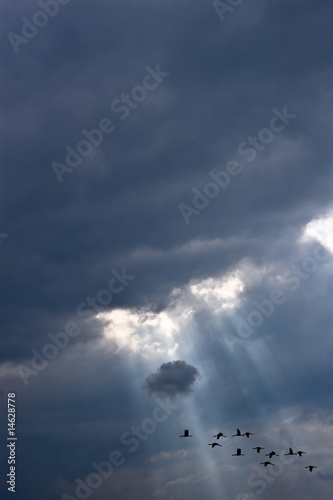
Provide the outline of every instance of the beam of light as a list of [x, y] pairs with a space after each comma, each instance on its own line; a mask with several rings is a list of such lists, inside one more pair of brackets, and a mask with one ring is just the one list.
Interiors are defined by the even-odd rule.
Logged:
[[[106, 346], [128, 353], [129, 366], [133, 371], [133, 405], [141, 416], [144, 405], [142, 389], [143, 381], [150, 371], [155, 371], [160, 364], [170, 360], [181, 359], [197, 367], [202, 377], [198, 384], [198, 390], [182, 401], [178, 416], [179, 428], [174, 432], [177, 437], [187, 427], [194, 438], [179, 440], [179, 447], [183, 457], [177, 461], [177, 468], [173, 471], [172, 479], [165, 484], [180, 481], [190, 480], [189, 463], [202, 474], [199, 479], [210, 488], [213, 498], [228, 497], [230, 484], [225, 481], [230, 474], [240, 482], [247, 480], [248, 461], [256, 466], [255, 455], [229, 461], [238, 444], [242, 448], [243, 442], [222, 442], [223, 448], [212, 448], [207, 444], [214, 441], [213, 435], [220, 431], [232, 434], [229, 409], [223, 409], [223, 398], [229, 397], [228, 391], [223, 391], [223, 368], [217, 364], [217, 356], [211, 357], [212, 349], [219, 341], [219, 333], [226, 318], [232, 322], [246, 307], [247, 292], [263, 284], [274, 267], [256, 267], [249, 260], [243, 259], [232, 269], [221, 275], [198, 280], [193, 280], [183, 287], [174, 289], [170, 295], [168, 305], [162, 312], [153, 312], [141, 309], [117, 309], [101, 313], [97, 318], [104, 323], [104, 342]], [[274, 428], [267, 419], [267, 413], [274, 416], [271, 406], [280, 408], [283, 403], [282, 393], [297, 396], [291, 382], [287, 381], [278, 359], [273, 332], [269, 332], [269, 321], [263, 325], [263, 334], [256, 333], [228, 355], [232, 359], [233, 391], [238, 392], [235, 402], [241, 406], [244, 400], [245, 411], [238, 416], [236, 427], [256, 433], [256, 437], [266, 435], [267, 443], [271, 442], [270, 433], [278, 434], [277, 421], [280, 426], [280, 432], [290, 428], [303, 450], [303, 441], [293, 420], [299, 408], [289, 408], [287, 414], [276, 420]], [[156, 491], [163, 495], [165, 477], [162, 472], [156, 475]], [[166, 451], [169, 445], [161, 434], [156, 434], [157, 448]], [[313, 236], [313, 226], [309, 225], [305, 234]], [[248, 447], [253, 440], [240, 437]], [[269, 395], [268, 407], [263, 394]], [[244, 369], [244, 360], [249, 368], [250, 373]], [[241, 428], [247, 421], [250, 428]], [[152, 451], [148, 445], [146, 453]], [[262, 424], [262, 429], [258, 424], [258, 419]], [[216, 425], [212, 428], [215, 419]]]
[[[118, 349], [127, 351], [135, 358], [141, 358], [146, 370], [153, 366], [156, 370], [156, 364], [173, 358], [184, 359], [188, 362], [197, 364], [203, 379], [205, 395], [211, 406], [209, 412], [220, 413], [220, 404], [214, 399], [214, 385], [208, 381], [218, 379], [219, 375], [218, 369], [210, 360], [209, 345], [205, 343], [205, 332], [201, 330], [200, 314], [216, 315], [216, 311], [231, 310], [239, 303], [239, 299], [245, 288], [245, 275], [249, 287], [249, 274], [258, 275], [259, 271], [255, 272], [248, 263], [243, 262], [235, 272], [220, 276], [190, 283], [181, 289], [176, 289], [170, 294], [170, 306], [162, 312], [154, 313], [141, 310], [117, 309], [99, 314], [97, 318], [104, 322], [104, 342], [113, 344]], [[185, 402], [182, 411], [180, 428], [188, 426], [195, 436], [195, 459], [211, 487], [216, 499], [223, 493], [223, 482], [221, 476], [221, 456], [217, 456], [220, 449], [211, 449], [207, 443], [214, 441], [213, 435], [218, 431], [208, 431], [202, 410], [191, 396]], [[138, 376], [137, 369], [133, 369], [133, 377]], [[220, 419], [224, 420], [225, 416], [220, 414]], [[201, 346], [198, 351], [198, 340]]]
[[190, 283], [181, 289], [174, 289], [170, 295], [170, 304], [168, 308], [161, 312], [156, 313], [138, 309], [115, 309], [97, 314], [97, 318], [104, 323], [104, 338], [114, 343], [117, 349], [124, 350], [137, 354], [148, 360], [157, 359], [167, 356], [174, 358], [180, 350], [186, 354], [189, 349], [192, 351], [191, 343], [186, 344], [184, 331], [190, 331], [193, 325], [193, 318], [198, 311], [207, 310], [213, 313], [220, 309], [233, 309], [238, 303], [239, 297], [243, 291], [245, 285], [240, 275], [230, 274], [229, 275], [215, 278], [210, 278]]
[[[204, 418], [202, 418], [202, 408], [198, 407], [193, 399], [189, 399], [183, 403], [182, 422], [187, 425], [193, 437], [189, 438], [193, 447], [192, 459], [195, 459], [200, 466], [200, 470], [203, 470], [205, 476], [209, 481], [209, 485], [208, 485], [214, 493], [214, 498], [223, 498], [224, 488], [221, 471], [221, 465], [220, 461], [222, 457], [220, 448], [216, 449], [212, 449], [208, 444], [209, 442], [213, 442], [215, 438], [210, 435]], [[209, 400], [207, 404], [211, 404], [212, 400]]]
[[127, 365], [128, 369], [131, 373], [133, 387], [131, 398], [133, 404], [132, 407], [136, 409], [139, 416], [145, 407], [145, 400], [143, 392], [144, 381], [147, 375], [151, 371], [156, 370], [157, 365], [165, 361], [165, 358], [172, 359], [178, 357], [178, 344], [176, 338], [179, 332], [177, 324], [168, 312], [153, 313], [141, 310], [131, 309], [115, 309], [108, 312], [101, 313], [96, 317], [104, 323], [104, 338], [102, 342], [106, 350], [116, 351], [128, 354], [127, 359]]
[[[157, 365], [171, 359], [183, 359], [200, 367], [199, 371], [204, 371], [204, 379], [209, 380], [218, 379], [220, 373], [219, 368], [210, 362], [211, 342], [216, 341], [217, 333], [216, 329], [220, 326], [224, 314], [230, 314], [242, 301], [242, 293], [261, 282], [266, 270], [257, 268], [248, 261], [243, 259], [235, 269], [224, 275], [193, 282], [182, 288], [173, 290], [170, 296], [170, 302], [168, 308], [161, 312], [156, 313], [135, 309], [116, 309], [98, 314], [98, 319], [104, 322], [104, 339], [117, 349], [129, 352], [136, 360], [141, 359], [142, 371], [152, 368], [156, 371]], [[242, 360], [245, 353], [237, 351], [234, 355], [234, 364], [242, 372]], [[213, 319], [214, 328], [203, 324], [205, 315]], [[251, 354], [253, 363], [260, 367], [260, 355]], [[206, 387], [211, 399], [215, 408], [213, 391], [211, 387]], [[221, 406], [216, 404], [216, 411]], [[198, 351], [198, 341], [201, 345]]]
[[[183, 359], [197, 367], [202, 376], [200, 395], [188, 398], [185, 402], [179, 417], [179, 434], [185, 428], [189, 428], [191, 433], [197, 437], [191, 458], [199, 462], [217, 498], [223, 496], [221, 478], [221, 464], [219, 454], [220, 449], [211, 449], [207, 443], [213, 441], [212, 435], [225, 428], [216, 428], [213, 433], [205, 418], [205, 409], [202, 405], [203, 401], [209, 406], [209, 412], [223, 421], [217, 427], [229, 420], [228, 415], [223, 413], [221, 401], [216, 399], [216, 388], [221, 391], [220, 368], [210, 359], [211, 347], [209, 343], [218, 341], [218, 329], [227, 315], [231, 321], [238, 309], [244, 307], [243, 298], [248, 290], [262, 283], [269, 269], [267, 268], [258, 269], [249, 262], [242, 261], [233, 271], [220, 276], [190, 282], [187, 286], [173, 290], [170, 296], [169, 306], [162, 312], [154, 313], [136, 309], [117, 309], [97, 316], [104, 324], [104, 339], [122, 350], [126, 350], [136, 359], [141, 357], [143, 369], [157, 368], [156, 364], [174, 359]], [[278, 360], [274, 355], [274, 346], [268, 334], [257, 339], [252, 338], [247, 340], [231, 354], [233, 373], [237, 374], [236, 383], [250, 392], [251, 404], [258, 405], [258, 417], [262, 400], [262, 388], [258, 390], [253, 380], [260, 379], [274, 406], [279, 405], [281, 397], [278, 390], [293, 394], [293, 387], [287, 385], [284, 375], [280, 373]], [[247, 359], [252, 374], [245, 373], [243, 359]], [[240, 464], [235, 462], [233, 471], [241, 474]], [[212, 318], [210, 325], [206, 325], [203, 318]], [[247, 415], [240, 415], [241, 422]], [[137, 376], [137, 371], [133, 370], [133, 377]], [[138, 390], [138, 402], [141, 394]]]

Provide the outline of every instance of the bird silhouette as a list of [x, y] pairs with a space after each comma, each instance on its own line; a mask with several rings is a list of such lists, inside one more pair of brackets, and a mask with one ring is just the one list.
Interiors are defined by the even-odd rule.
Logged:
[[302, 454], [303, 454], [307, 453], [303, 451], [297, 451], [296, 454], [298, 454], [301, 458]]
[[216, 445], [217, 446], [221, 447], [223, 446], [215, 442], [213, 443], [209, 443], [208, 445], [212, 446], [213, 449]]
[[239, 448], [237, 448], [237, 450], [236, 454], [231, 455], [234, 456], [244, 456], [244, 454], [241, 454], [241, 449]]
[[253, 435], [253, 433], [249, 432], [244, 432], [246, 433], [242, 434], [242, 436], [246, 436], [248, 439], [250, 435]]
[[265, 448], [259, 446], [257, 447], [252, 448], [254, 449], [258, 452], [256, 453], [260, 453], [260, 450]]
[[274, 464], [269, 461], [266, 461], [261, 463], [262, 464], [266, 467], [268, 465], [274, 465], [272, 466], [276, 465]]
[[318, 467], [311, 465], [309, 466], [304, 467], [309, 469], [309, 472], [312, 472], [313, 469]]
[[280, 456], [273, 451], [271, 451], [271, 452], [265, 455], [265, 456], [269, 456], [269, 458], [272, 458], [272, 456]]
[[236, 433], [235, 435], [232, 435], [232, 437], [239, 436], [244, 436], [244, 434], [241, 434], [240, 430], [238, 429], [237, 428]]
[[221, 432], [220, 432], [216, 435], [212, 437], [216, 437], [218, 439], [221, 437], [227, 438], [227, 436], [226, 436]]
[[294, 453], [292, 448], [290, 446], [289, 451], [289, 453], [284, 454], [286, 455], [294, 455], [297, 453]]
[[179, 436], [180, 437], [192, 437], [192, 435], [189, 435], [189, 430], [185, 429], [184, 432], [184, 434]]

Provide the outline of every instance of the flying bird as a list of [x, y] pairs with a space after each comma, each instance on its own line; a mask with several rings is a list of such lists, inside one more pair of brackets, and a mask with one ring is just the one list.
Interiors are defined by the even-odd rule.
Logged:
[[307, 453], [303, 451], [297, 451], [296, 454], [298, 454], [301, 458], [302, 454], [303, 454]]
[[246, 436], [248, 439], [250, 435], [253, 435], [253, 433], [249, 432], [244, 432], [246, 433], [242, 434], [242, 436]]
[[318, 467], [311, 465], [309, 466], [304, 467], [309, 469], [309, 472], [312, 472], [313, 469]]
[[227, 438], [227, 436], [226, 436], [221, 432], [220, 432], [216, 435], [212, 437], [216, 437], [218, 439], [221, 437]]
[[217, 446], [221, 447], [223, 446], [215, 442], [213, 443], [209, 443], [208, 445], [212, 446], [213, 449], [216, 445]]
[[192, 437], [192, 435], [189, 435], [189, 430], [185, 429], [184, 432], [184, 434], [179, 436], [180, 437]]
[[272, 458], [272, 456], [280, 456], [273, 451], [271, 451], [271, 452], [265, 455], [265, 456], [269, 456], [269, 458]]
[[266, 461], [261, 463], [262, 464], [266, 467], [268, 465], [274, 465], [272, 466], [276, 465], [274, 464], [269, 461]]
[[241, 434], [240, 430], [238, 428], [237, 431], [235, 435], [232, 435], [232, 437], [239, 436], [244, 436], [244, 434]]
[[286, 455], [294, 455], [297, 453], [294, 453], [292, 448], [290, 446], [289, 451], [289, 453], [284, 454]]
[[254, 449], [258, 452], [256, 453], [260, 453], [260, 450], [265, 448], [259, 446], [257, 447], [252, 448]]
[[237, 450], [236, 454], [231, 455], [234, 456], [244, 456], [244, 454], [241, 454], [241, 449], [239, 448], [237, 448]]

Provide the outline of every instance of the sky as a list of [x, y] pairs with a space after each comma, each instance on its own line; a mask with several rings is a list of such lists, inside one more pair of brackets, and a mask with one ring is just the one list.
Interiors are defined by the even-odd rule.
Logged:
[[[1, 200], [0, 233], [1, 271], [0, 430], [1, 498], [45, 500], [177, 500], [295, 500], [330, 500], [333, 483], [333, 331], [333, 187], [331, 126], [333, 118], [332, 63], [332, 3], [324, 0], [192, 0], [93, 0], [1, 1]], [[290, 447], [306, 454], [284, 456]], [[237, 428], [252, 435], [232, 438]], [[180, 438], [186, 428], [192, 437]], [[228, 436], [216, 440], [218, 431]], [[280, 456], [264, 456], [273, 450]], [[243, 456], [233, 456], [239, 447]]]

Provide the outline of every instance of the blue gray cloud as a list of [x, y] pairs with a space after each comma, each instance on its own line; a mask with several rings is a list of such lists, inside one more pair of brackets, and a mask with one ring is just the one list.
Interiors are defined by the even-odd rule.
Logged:
[[198, 369], [182, 360], [177, 360], [164, 363], [160, 366], [156, 372], [148, 375], [145, 380], [145, 387], [151, 395], [167, 396], [174, 397], [178, 395], [182, 396], [190, 393], [193, 389], [193, 385], [200, 376], [198, 371]]
[[[16, 500], [76, 497], [76, 478], [86, 479], [93, 469], [92, 463], [107, 461], [112, 450], [120, 450], [126, 461], [92, 493], [97, 500], [153, 497], [162, 500], [172, 497], [241, 500], [240, 493], [254, 497], [256, 490], [247, 483], [258, 465], [248, 452], [253, 440], [282, 447], [282, 440], [296, 440], [308, 453], [267, 484], [262, 499], [330, 498], [332, 399], [332, 218], [331, 63], [333, 6], [328, 2], [286, 0], [221, 1], [226, 7], [223, 23], [211, 2], [177, 0], [134, 2], [33, 0], [2, 1], [2, 21], [1, 198], [1, 328], [0, 375], [2, 387], [1, 412], [6, 415], [6, 393], [16, 392], [19, 450]], [[206, 445], [217, 431], [234, 432], [236, 427], [254, 431], [242, 462], [229, 462], [235, 444], [227, 439], [219, 456]], [[69, 168], [60, 183], [53, 168], [55, 161]], [[303, 457], [319, 467], [304, 477]], [[186, 424], [194, 435], [190, 441], [177, 438]], [[193, 210], [187, 225], [179, 208], [182, 203]], [[329, 257], [322, 261], [315, 252], [321, 244]], [[111, 281], [122, 270], [134, 279]], [[157, 398], [165, 405], [153, 420]], [[6, 453], [0, 457], [1, 470], [8, 470]], [[2, 418], [0, 433], [5, 441], [8, 430]], [[125, 447], [120, 438], [125, 432], [132, 445]], [[24, 366], [28, 384], [17, 369]], [[306, 228], [316, 239], [304, 238]], [[37, 470], [31, 456], [39, 457]], [[285, 110], [296, 118], [282, 117]], [[170, 410], [177, 399], [180, 408]]]

